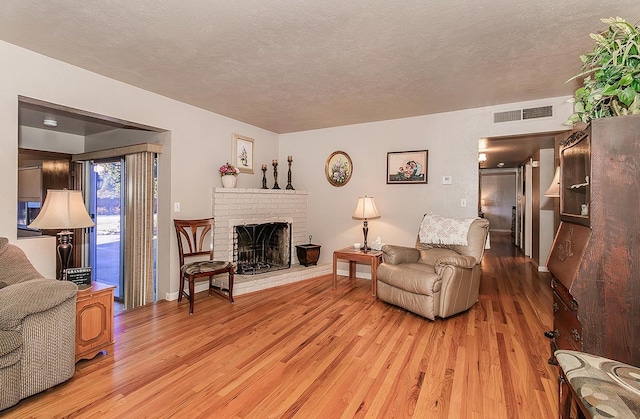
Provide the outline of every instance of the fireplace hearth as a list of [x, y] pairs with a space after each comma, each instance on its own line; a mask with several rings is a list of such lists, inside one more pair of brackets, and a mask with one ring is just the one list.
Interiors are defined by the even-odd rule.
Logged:
[[260, 224], [246, 224], [234, 226], [233, 245], [233, 261], [236, 265], [236, 273], [242, 275], [250, 275], [290, 268], [291, 264], [291, 224], [283, 222], [271, 222]]

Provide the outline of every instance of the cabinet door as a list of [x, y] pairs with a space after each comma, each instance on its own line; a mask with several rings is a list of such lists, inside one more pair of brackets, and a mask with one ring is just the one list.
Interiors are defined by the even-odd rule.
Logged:
[[84, 298], [80, 297], [77, 303], [76, 328], [76, 350], [77, 358], [87, 354], [97, 349], [101, 349], [109, 345], [113, 342], [113, 295], [110, 289], [106, 292], [102, 292], [93, 294]]
[[560, 215], [563, 220], [590, 226], [590, 222], [591, 200], [590, 201], [591, 175], [590, 155], [591, 151], [590, 142], [590, 127], [585, 130], [572, 134], [563, 145], [560, 151], [561, 168], [560, 185]]

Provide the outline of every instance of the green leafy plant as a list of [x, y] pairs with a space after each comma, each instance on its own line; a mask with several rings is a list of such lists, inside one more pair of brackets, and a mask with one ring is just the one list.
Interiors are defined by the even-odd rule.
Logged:
[[614, 116], [640, 114], [640, 33], [639, 28], [630, 24], [620, 17], [601, 19], [602, 22], [609, 25], [609, 29], [601, 33], [589, 35], [597, 42], [593, 52], [581, 55], [582, 66], [580, 72], [568, 81], [583, 77], [583, 86], [575, 92], [574, 112], [565, 123], [571, 125], [581, 121], [586, 123], [593, 119]]

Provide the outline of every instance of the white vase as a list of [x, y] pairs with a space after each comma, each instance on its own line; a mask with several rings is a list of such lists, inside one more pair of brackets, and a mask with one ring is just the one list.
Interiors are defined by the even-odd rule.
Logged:
[[221, 175], [222, 184], [224, 188], [235, 188], [236, 186], [237, 180], [237, 176], [229, 175], [223, 175], [222, 177]]

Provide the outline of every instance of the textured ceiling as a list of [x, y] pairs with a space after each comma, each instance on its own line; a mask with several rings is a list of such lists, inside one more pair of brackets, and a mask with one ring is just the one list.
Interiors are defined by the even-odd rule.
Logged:
[[0, 12], [0, 39], [141, 88], [279, 133], [382, 120], [571, 94], [576, 86], [564, 82], [579, 69], [579, 54], [593, 48], [588, 34], [605, 28], [599, 18], [619, 15], [634, 23], [640, 20], [640, 0], [500, 0], [482, 1], [460, 0], [356, 0], [246, 1], [196, 0], [125, 0], [79, 1], [3, 0]]

